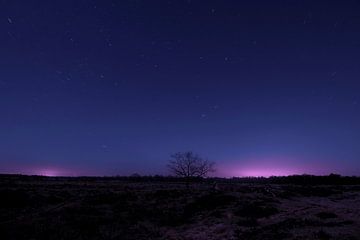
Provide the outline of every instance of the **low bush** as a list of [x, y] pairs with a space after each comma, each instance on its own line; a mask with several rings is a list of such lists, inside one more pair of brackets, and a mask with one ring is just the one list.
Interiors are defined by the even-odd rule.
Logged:
[[279, 212], [277, 208], [276, 207], [271, 205], [267, 205], [266, 203], [258, 202], [246, 202], [241, 204], [235, 212], [236, 215], [238, 216], [252, 218], [259, 218], [268, 217], [272, 215], [276, 214]]

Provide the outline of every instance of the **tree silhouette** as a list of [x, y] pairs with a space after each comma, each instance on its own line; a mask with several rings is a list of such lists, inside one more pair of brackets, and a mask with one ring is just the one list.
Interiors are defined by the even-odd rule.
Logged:
[[171, 155], [171, 159], [168, 164], [169, 170], [175, 175], [179, 177], [183, 177], [188, 179], [194, 177], [205, 177], [211, 172], [215, 171], [214, 167], [215, 163], [202, 158], [197, 154], [190, 151], [185, 152], [179, 152]]

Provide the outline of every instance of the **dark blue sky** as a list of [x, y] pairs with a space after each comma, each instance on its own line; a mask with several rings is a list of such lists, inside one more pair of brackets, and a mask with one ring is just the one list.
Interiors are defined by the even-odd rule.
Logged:
[[301, 173], [327, 174], [331, 172], [360, 176], [360, 1], [262, 0], [234, 1], [205, 1], [89, 0], [35, 1], [1, 0], [0, 5], [0, 172], [58, 175], [81, 175], [166, 174], [166, 163], [171, 152], [192, 150], [216, 162], [219, 176], [288, 174]]

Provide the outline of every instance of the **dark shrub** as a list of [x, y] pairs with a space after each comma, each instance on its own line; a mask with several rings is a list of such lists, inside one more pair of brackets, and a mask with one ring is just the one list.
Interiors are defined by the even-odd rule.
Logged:
[[340, 191], [333, 189], [329, 187], [301, 187], [297, 188], [298, 193], [303, 196], [308, 196], [325, 197], [329, 197], [329, 196], [341, 193]]
[[31, 201], [30, 197], [25, 191], [19, 190], [3, 189], [5, 190], [0, 190], [0, 208], [16, 208], [25, 207], [31, 205]]
[[178, 198], [184, 195], [186, 193], [178, 190], [158, 190], [153, 193], [152, 197], [157, 200], [165, 200], [169, 199]]
[[287, 239], [291, 239], [292, 235], [290, 233], [283, 231], [279, 229], [272, 229], [270, 228], [266, 229], [250, 228], [252, 229], [242, 232], [238, 232], [238, 239], [255, 240], [264, 239], [268, 240], [269, 239], [278, 240]]
[[319, 231], [314, 233], [314, 239], [325, 240], [331, 239], [331, 235], [323, 230], [321, 230]]
[[222, 218], [224, 216], [224, 212], [218, 209], [215, 210], [210, 213], [211, 218], [212, 217], [219, 218]]
[[96, 205], [109, 204], [124, 203], [128, 201], [134, 200], [136, 197], [137, 196], [126, 193], [105, 192], [104, 192], [102, 193], [100, 193], [92, 195], [87, 196], [84, 200], [84, 203], [89, 204]]
[[46, 196], [45, 200], [43, 200], [47, 202], [45, 203], [52, 204], [58, 204], [65, 201], [65, 199], [63, 197], [52, 194], [53, 195], [50, 195]]
[[329, 212], [320, 212], [316, 214], [316, 216], [322, 219], [336, 218], [338, 217], [335, 213]]
[[247, 227], [254, 227], [258, 226], [258, 222], [256, 218], [244, 218], [240, 219], [237, 223], [237, 225]]
[[354, 224], [354, 221], [350, 220], [344, 220], [346, 221], [331, 222], [327, 222], [323, 224], [324, 226], [329, 227], [339, 227], [347, 225], [351, 225]]
[[185, 214], [190, 215], [191, 215], [200, 211], [211, 210], [221, 207], [226, 206], [235, 202], [236, 202], [237, 198], [235, 196], [222, 194], [223, 193], [211, 193], [213, 194], [208, 194], [200, 197], [196, 199], [196, 200], [189, 204], [185, 207]]
[[276, 214], [279, 212], [277, 208], [273, 206], [260, 202], [244, 202], [246, 203], [241, 204], [235, 213], [237, 216], [253, 218], [257, 218], [268, 217], [272, 215]]

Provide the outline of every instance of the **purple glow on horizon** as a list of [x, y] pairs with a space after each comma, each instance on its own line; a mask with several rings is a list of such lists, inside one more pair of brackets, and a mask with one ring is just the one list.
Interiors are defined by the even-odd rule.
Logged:
[[99, 174], [93, 174], [95, 173], [89, 171], [77, 170], [79, 169], [69, 167], [67, 168], [56, 166], [20, 166], [22, 167], [16, 166], [10, 166], [12, 167], [3, 168], [0, 173], [14, 174], [35, 175], [52, 177], [61, 176], [94, 176]]
[[229, 164], [225, 166], [219, 166], [219, 175], [226, 177], [259, 177], [282, 176], [296, 175], [307, 174], [313, 174], [317, 175], [330, 174], [329, 166], [323, 166], [320, 164], [306, 164], [299, 159], [295, 159], [287, 157], [269, 157], [265, 158], [259, 157], [254, 157], [242, 162], [237, 163]]
[[66, 173], [60, 170], [56, 169], [40, 169], [42, 170], [35, 171], [35, 175], [48, 176], [48, 177], [61, 176], [67, 175]]
[[302, 174], [303, 172], [298, 171], [289, 169], [279, 169], [276, 168], [272, 169], [251, 169], [240, 171], [239, 175], [242, 176], [261, 177], [280, 176], [285, 176], [298, 174]]
[[[327, 161], [317, 161], [305, 162], [302, 158], [283, 157], [274, 157], [252, 156], [245, 159], [240, 157], [238, 162], [228, 160], [218, 161], [216, 167], [217, 171], [210, 176], [219, 177], [259, 177], [282, 176], [308, 174], [321, 175], [326, 175], [333, 172], [347, 175], [348, 171], [344, 166], [341, 168], [327, 164], [320, 164]], [[86, 169], [80, 166], [38, 165], [32, 165], [19, 166], [16, 164], [8, 164], [7, 166], [2, 168], [1, 173], [13, 173], [31, 175], [54, 176], [112, 176], [117, 174], [104, 169]], [[167, 175], [166, 171], [159, 174]], [[226, 165], [225, 162], [229, 162]]]

